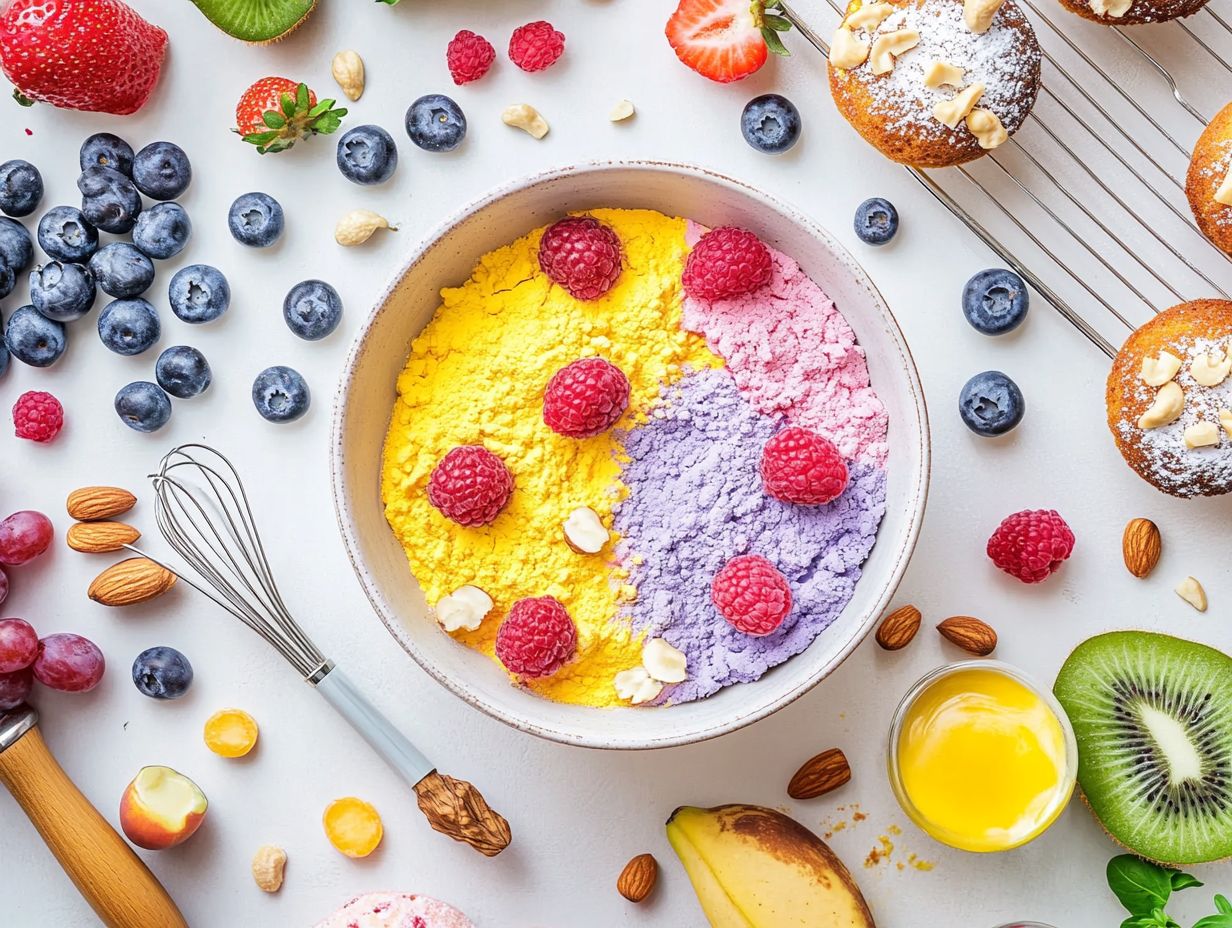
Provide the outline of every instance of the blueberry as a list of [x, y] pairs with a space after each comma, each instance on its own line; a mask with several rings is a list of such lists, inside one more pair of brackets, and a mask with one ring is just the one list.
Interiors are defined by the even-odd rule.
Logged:
[[991, 268], [979, 272], [968, 281], [964, 288], [962, 301], [963, 311], [969, 323], [978, 331], [987, 335], [1001, 335], [1014, 330], [1025, 320], [1029, 306], [1029, 293], [1025, 283], [1019, 275], [1007, 269]]
[[171, 402], [166, 393], [154, 383], [139, 380], [122, 387], [115, 396], [114, 407], [121, 420], [132, 429], [142, 432], [154, 432], [163, 427], [169, 419], [172, 411]]
[[297, 371], [285, 366], [273, 366], [261, 372], [254, 381], [252, 392], [253, 402], [261, 416], [271, 422], [282, 423], [294, 421], [306, 413], [310, 404], [310, 391], [304, 379]]
[[124, 140], [110, 133], [102, 132], [90, 136], [82, 144], [79, 155], [79, 164], [83, 172], [93, 166], [110, 168], [130, 178], [133, 174], [134, 152], [131, 146]]
[[313, 341], [326, 337], [336, 329], [341, 319], [343, 308], [340, 296], [332, 286], [320, 280], [306, 280], [297, 284], [288, 292], [283, 305], [284, 319], [293, 333], [303, 339]]
[[192, 666], [186, 657], [176, 649], [164, 646], [148, 648], [134, 659], [131, 672], [133, 683], [142, 694], [155, 699], [175, 699], [184, 695], [191, 685], [193, 678]]
[[139, 215], [132, 234], [133, 244], [149, 257], [162, 260], [174, 257], [184, 248], [191, 234], [192, 226], [187, 213], [177, 203], [159, 203]]
[[97, 295], [94, 277], [88, 267], [81, 264], [51, 262], [35, 269], [30, 275], [30, 292], [31, 302], [38, 311], [49, 319], [62, 323], [75, 321], [85, 315], [93, 306]]
[[338, 168], [345, 177], [357, 184], [370, 185], [383, 183], [391, 177], [397, 167], [398, 154], [395, 142], [388, 132], [376, 125], [361, 125], [346, 132], [338, 141], [336, 157]]
[[5, 345], [13, 357], [26, 364], [42, 368], [48, 367], [55, 363], [65, 351], [67, 344], [66, 332], [63, 324], [46, 318], [30, 304], [16, 310], [9, 319], [5, 331]]
[[115, 242], [102, 248], [91, 257], [89, 265], [99, 288], [114, 298], [129, 298], [139, 296], [149, 288], [155, 276], [155, 270], [151, 259], [129, 243]]
[[10, 363], [10, 354], [3, 338], [3, 329], [2, 320], [0, 320], [0, 378], [6, 373]]
[[123, 234], [131, 231], [143, 207], [141, 196], [130, 178], [118, 171], [107, 167], [93, 166], [86, 169], [78, 178], [77, 185], [82, 194], [82, 212], [87, 221], [99, 229], [115, 234]]
[[15, 274], [19, 274], [28, 268], [33, 260], [33, 244], [29, 233], [23, 225], [12, 219], [0, 216], [0, 263], [9, 267]]
[[147, 350], [160, 339], [161, 329], [158, 313], [149, 302], [140, 298], [112, 301], [100, 313], [97, 328], [103, 344], [112, 351], [122, 355], [137, 355]]
[[282, 207], [273, 197], [261, 192], [249, 192], [238, 197], [231, 206], [228, 217], [228, 223], [232, 236], [243, 245], [259, 248], [268, 247], [276, 242], [283, 232], [284, 224], [284, 215]]
[[986, 371], [973, 377], [963, 386], [959, 400], [959, 412], [964, 423], [975, 433], [984, 436], [996, 436], [1006, 433], [1019, 424], [1025, 412], [1025, 401], [1021, 391], [1015, 382], [1000, 371]]
[[206, 358], [199, 350], [186, 346], [174, 346], [163, 351], [156, 363], [155, 369], [157, 382], [168, 394], [180, 399], [188, 399], [203, 393], [212, 383], [212, 373]]
[[169, 284], [168, 297], [172, 311], [180, 320], [193, 324], [208, 323], [220, 317], [229, 307], [231, 292], [226, 277], [216, 268], [202, 264], [186, 266], [176, 273]]
[[32, 214], [42, 199], [44, 187], [40, 172], [35, 166], [24, 160], [14, 159], [0, 164], [0, 211], [10, 216], [23, 217]]
[[899, 218], [896, 208], [887, 199], [876, 197], [865, 200], [857, 208], [854, 219], [854, 231], [861, 240], [868, 244], [876, 246], [887, 244], [897, 233], [899, 226]]
[[7, 297], [13, 290], [16, 286], [17, 274], [7, 265], [0, 262], [0, 299]]
[[99, 242], [97, 229], [87, 221], [80, 210], [67, 206], [57, 206], [48, 211], [40, 220], [37, 231], [39, 246], [53, 259], [69, 262], [85, 262], [97, 250]]
[[453, 150], [464, 140], [467, 130], [467, 120], [462, 110], [454, 100], [442, 94], [429, 94], [421, 97], [412, 103], [406, 114], [405, 121], [406, 131], [412, 142], [420, 148], [432, 152], [444, 152]]
[[741, 131], [748, 144], [758, 151], [770, 154], [781, 154], [792, 148], [798, 140], [801, 129], [801, 119], [798, 109], [791, 101], [779, 94], [769, 93], [754, 98], [745, 105], [741, 118]]
[[147, 145], [135, 155], [132, 165], [132, 176], [139, 190], [154, 200], [173, 200], [185, 191], [192, 180], [192, 169], [188, 158], [183, 149], [171, 142], [159, 141]]

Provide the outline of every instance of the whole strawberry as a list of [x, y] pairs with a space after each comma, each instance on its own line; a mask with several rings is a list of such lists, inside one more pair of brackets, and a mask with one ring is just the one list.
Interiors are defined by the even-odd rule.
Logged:
[[127, 115], [144, 106], [158, 80], [167, 45], [167, 32], [147, 22], [120, 0], [12, 0], [6, 6], [0, 1], [0, 66], [22, 97], [69, 109]]
[[260, 154], [279, 152], [292, 147], [296, 141], [318, 134], [330, 134], [337, 130], [348, 111], [344, 108], [335, 108], [333, 98], [318, 102], [315, 94], [306, 84], [281, 77], [266, 77], [252, 84], [241, 97], [236, 108], [236, 132], [247, 142], [256, 146]]

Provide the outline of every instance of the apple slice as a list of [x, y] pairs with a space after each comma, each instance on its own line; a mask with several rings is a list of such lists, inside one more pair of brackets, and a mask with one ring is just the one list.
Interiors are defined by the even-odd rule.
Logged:
[[125, 790], [120, 803], [119, 818], [122, 829], [132, 843], [147, 850], [161, 850], [178, 845], [193, 835], [200, 825], [206, 813], [208, 803], [205, 794], [191, 779], [167, 766], [147, 766], [142, 768]]

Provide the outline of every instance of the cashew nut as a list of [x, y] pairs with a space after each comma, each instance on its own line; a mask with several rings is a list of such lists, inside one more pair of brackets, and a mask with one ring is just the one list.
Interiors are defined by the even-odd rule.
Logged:
[[966, 116], [966, 124], [968, 129], [976, 138], [981, 148], [987, 150], [995, 149], [1006, 142], [1009, 138], [1009, 134], [995, 113], [987, 109], [981, 108], [975, 108]]
[[977, 34], [985, 33], [989, 29], [996, 14], [1005, 0], [965, 0], [963, 12], [964, 22], [970, 31]]
[[510, 105], [501, 114], [502, 121], [509, 126], [522, 129], [536, 139], [542, 139], [549, 131], [549, 125], [539, 112], [527, 103]]
[[613, 122], [618, 122], [626, 120], [633, 116], [635, 112], [634, 104], [626, 98], [617, 102], [612, 108], [609, 113], [609, 119]]
[[878, 36], [872, 46], [870, 57], [872, 72], [876, 75], [888, 73], [894, 69], [896, 57], [901, 55], [918, 45], [920, 36], [917, 30], [901, 29], [895, 32]]
[[846, 17], [843, 24], [851, 29], [865, 29], [871, 32], [877, 28], [886, 18], [894, 12], [894, 6], [887, 2], [865, 3], [857, 10]]
[[1173, 379], [1179, 371], [1182, 365], [1182, 359], [1166, 351], [1161, 351], [1157, 358], [1143, 357], [1140, 377], [1149, 386], [1159, 387]]
[[948, 84], [957, 89], [962, 87], [965, 79], [965, 74], [964, 70], [944, 61], [933, 61], [924, 71], [924, 84], [930, 88], [937, 88]]
[[975, 83], [962, 90], [954, 97], [948, 100], [939, 101], [934, 107], [933, 114], [936, 119], [951, 129], [955, 129], [966, 117], [972, 111], [984, 92], [986, 86], [981, 83]]
[[1222, 182], [1216, 191], [1214, 199], [1222, 205], [1232, 206], [1232, 166], [1230, 166], [1228, 171]]
[[1161, 427], [1175, 421], [1181, 414], [1184, 408], [1185, 401], [1183, 389], [1174, 382], [1167, 382], [1159, 389], [1151, 407], [1144, 412], [1137, 423], [1140, 428], [1149, 429]]
[[869, 57], [869, 43], [856, 37], [850, 28], [841, 25], [835, 32], [831, 41], [829, 60], [832, 66], [842, 69], [850, 69], [860, 66]]
[[1190, 373], [1193, 378], [1199, 385], [1207, 387], [1215, 387], [1224, 381], [1232, 370], [1232, 359], [1221, 348], [1214, 351], [1196, 357], [1191, 364]]
[[333, 59], [331, 69], [332, 75], [348, 99], [352, 101], [358, 101], [364, 92], [365, 86], [365, 67], [361, 58], [353, 49], [337, 52]]
[[369, 210], [359, 209], [350, 212], [341, 218], [336, 225], [335, 238], [339, 245], [354, 246], [364, 243], [379, 229], [397, 230], [382, 216]]
[[284, 871], [287, 860], [287, 854], [282, 848], [271, 845], [264, 845], [257, 850], [253, 858], [251, 867], [254, 880], [261, 890], [268, 893], [275, 893], [282, 887], [284, 876]]

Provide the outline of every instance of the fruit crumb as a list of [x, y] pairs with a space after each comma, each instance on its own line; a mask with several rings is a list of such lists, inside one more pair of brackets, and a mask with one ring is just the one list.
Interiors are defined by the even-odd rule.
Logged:
[[919, 858], [915, 853], [908, 854], [908, 865], [917, 870], [923, 872], [928, 872], [933, 870], [935, 865], [933, 862]]

